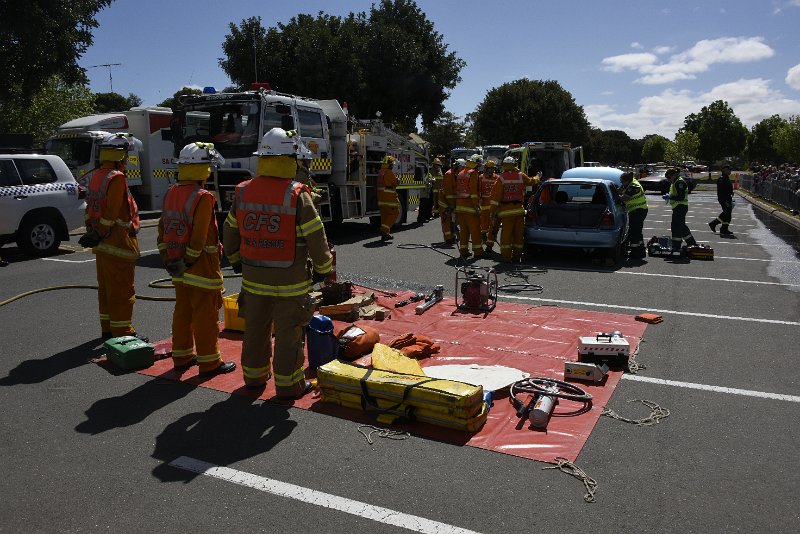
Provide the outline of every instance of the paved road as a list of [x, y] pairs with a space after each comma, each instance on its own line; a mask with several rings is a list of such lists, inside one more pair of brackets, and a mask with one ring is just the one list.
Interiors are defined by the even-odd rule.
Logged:
[[[370, 447], [352, 422], [133, 374], [112, 375], [88, 361], [99, 347], [94, 292], [78, 289], [38, 294], [1, 307], [0, 401], [2, 405], [0, 532], [214, 532], [218, 531], [273, 532], [309, 529], [328, 533], [403, 532], [392, 520], [420, 532], [530, 532], [534, 530], [652, 532], [794, 532], [800, 518], [797, 505], [800, 386], [796, 370], [800, 324], [800, 275], [792, 230], [770, 231], [742, 199], [733, 213], [737, 239], [722, 239], [705, 225], [719, 210], [712, 192], [693, 193], [688, 222], [698, 240], [713, 244], [716, 261], [684, 263], [657, 258], [617, 266], [579, 254], [547, 252], [528, 259], [527, 266], [546, 267], [545, 275], [500, 268], [500, 284], [527, 280], [545, 286], [541, 294], [500, 295], [503, 300], [625, 313], [654, 310], [665, 316], [663, 324], [648, 326], [638, 359], [648, 368], [620, 382], [609, 407], [631, 418], [644, 417], [648, 410], [627, 400], [648, 399], [670, 410], [671, 416], [654, 427], [637, 427], [602, 417], [575, 463], [599, 483], [595, 504], [584, 503], [582, 483], [541, 463], [469, 447], [458, 447], [415, 437], [402, 441], [378, 440]], [[394, 245], [382, 245], [365, 224], [348, 224], [336, 235], [339, 275], [373, 287], [425, 290], [442, 283], [450, 294], [454, 283], [453, 260], [428, 249], [405, 251], [398, 244], [439, 242], [441, 238], [436, 221], [397, 232]], [[0, 271], [0, 300], [37, 287], [94, 282], [92, 254], [70, 251], [49, 260], [26, 260], [9, 247], [2, 249], [13, 263]], [[169, 336], [171, 305], [140, 300], [133, 319], [140, 331], [156, 339]], [[142, 257], [136, 270], [139, 294], [170, 294], [146, 287], [148, 281], [165, 276], [156, 253], [154, 228], [141, 233]], [[651, 196], [645, 236], [668, 234], [669, 211], [658, 196]], [[181, 456], [236, 470], [216, 470], [219, 479], [168, 465]], [[238, 291], [238, 279], [225, 282], [229, 292]]]

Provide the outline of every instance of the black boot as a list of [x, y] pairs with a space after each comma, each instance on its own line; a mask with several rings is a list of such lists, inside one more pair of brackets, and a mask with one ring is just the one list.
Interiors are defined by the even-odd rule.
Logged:
[[697, 246], [697, 242], [694, 237], [690, 235], [686, 240], [687, 246]]
[[712, 232], [716, 233], [716, 227], [718, 223], [717, 219], [710, 221], [708, 224]]
[[731, 232], [730, 232], [727, 224], [723, 224], [721, 227], [720, 231], [720, 235], [723, 236], [731, 236], [735, 235]]

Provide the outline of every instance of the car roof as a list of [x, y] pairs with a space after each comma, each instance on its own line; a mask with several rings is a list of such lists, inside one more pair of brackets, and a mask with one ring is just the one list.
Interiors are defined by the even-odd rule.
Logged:
[[621, 184], [620, 176], [623, 174], [623, 170], [612, 167], [576, 167], [567, 170], [562, 174], [561, 179], [596, 179], [609, 181], [617, 185]]

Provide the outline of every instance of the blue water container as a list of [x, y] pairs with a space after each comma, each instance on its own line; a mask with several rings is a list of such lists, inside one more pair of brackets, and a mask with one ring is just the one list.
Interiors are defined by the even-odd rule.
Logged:
[[314, 315], [306, 329], [307, 333], [307, 346], [309, 367], [315, 369], [337, 358], [339, 347], [338, 341], [333, 332], [334, 326], [332, 321], [329, 317], [322, 315]]

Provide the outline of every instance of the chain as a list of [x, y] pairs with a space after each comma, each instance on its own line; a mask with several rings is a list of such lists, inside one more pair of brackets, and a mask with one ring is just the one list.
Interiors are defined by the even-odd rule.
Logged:
[[[359, 425], [358, 430], [366, 439], [370, 445], [374, 444], [372, 437], [373, 434], [377, 433], [377, 437], [395, 440], [404, 440], [410, 438], [410, 433], [406, 431], [395, 430], [376, 427], [372, 425]], [[368, 433], [363, 429], [371, 429]]]
[[608, 408], [604, 406], [601, 415], [627, 423], [633, 424], [637, 426], [651, 426], [659, 423], [663, 419], [669, 416], [670, 412], [666, 409], [651, 401], [639, 399], [631, 399], [626, 402], [639, 402], [650, 408], [651, 413], [648, 417], [640, 419], [631, 419], [623, 417]]
[[557, 469], [582, 481], [587, 492], [584, 496], [585, 503], [595, 503], [595, 494], [599, 485], [594, 479], [590, 477], [580, 468], [576, 466], [567, 459], [562, 457], [556, 457], [555, 460], [558, 465], [541, 468], [544, 469]]

